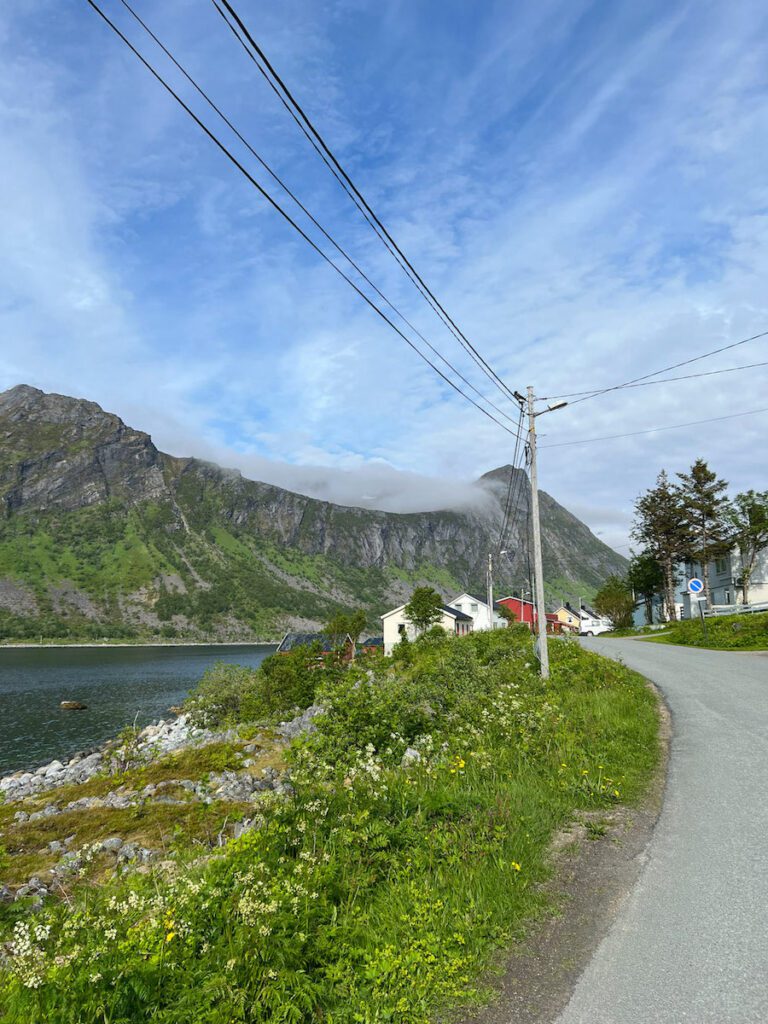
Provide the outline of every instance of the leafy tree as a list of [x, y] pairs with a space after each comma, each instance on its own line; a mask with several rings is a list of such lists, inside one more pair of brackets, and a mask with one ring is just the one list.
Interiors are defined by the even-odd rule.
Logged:
[[727, 515], [726, 481], [719, 479], [703, 459], [699, 458], [694, 463], [689, 473], [676, 474], [682, 482], [678, 487], [684, 513], [690, 527], [690, 536], [688, 556], [702, 566], [704, 593], [707, 605], [711, 604], [710, 574], [709, 569], [710, 562], [728, 552], [731, 545]]
[[599, 615], [605, 616], [610, 619], [612, 625], [614, 629], [630, 627], [633, 623], [634, 599], [630, 588], [626, 580], [616, 575], [610, 575], [596, 595], [594, 603], [595, 609]]
[[505, 620], [508, 626], [512, 626], [517, 621], [517, 617], [512, 609], [511, 609], [505, 605], [499, 605], [497, 609], [498, 614]]
[[430, 627], [440, 621], [443, 613], [442, 609], [443, 599], [433, 588], [425, 586], [415, 588], [410, 600], [405, 607], [404, 612], [405, 617], [414, 627], [418, 633], [426, 632]]
[[644, 600], [646, 623], [651, 624], [653, 620], [653, 600], [656, 595], [663, 593], [664, 578], [659, 564], [654, 555], [646, 550], [638, 554], [633, 554], [627, 572], [627, 584]]
[[323, 631], [331, 640], [334, 646], [340, 646], [348, 635], [356, 643], [367, 624], [367, 616], [364, 610], [359, 609], [351, 613], [337, 612], [326, 624]]
[[358, 609], [348, 616], [348, 631], [354, 643], [357, 643], [361, 633], [365, 630], [368, 620], [366, 612], [362, 609]]
[[676, 570], [677, 564], [686, 557], [690, 549], [690, 531], [683, 507], [679, 490], [670, 483], [666, 472], [662, 470], [657, 477], [656, 486], [639, 496], [635, 505], [635, 519], [632, 535], [656, 561], [662, 573], [664, 600], [667, 620], [676, 620], [675, 603], [675, 586], [678, 581]]
[[741, 560], [741, 582], [744, 604], [748, 603], [749, 586], [754, 570], [758, 554], [768, 547], [768, 491], [758, 492], [751, 490], [740, 493], [728, 504], [725, 515], [731, 531], [731, 540], [738, 546]]

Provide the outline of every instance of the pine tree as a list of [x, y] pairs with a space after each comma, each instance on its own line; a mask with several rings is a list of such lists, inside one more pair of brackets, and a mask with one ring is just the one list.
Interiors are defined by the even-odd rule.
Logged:
[[749, 586], [758, 554], [768, 547], [768, 491], [758, 492], [751, 490], [737, 494], [728, 506], [726, 512], [726, 518], [732, 531], [732, 539], [739, 549], [741, 561], [741, 582], [743, 603], [748, 605]]
[[695, 461], [689, 473], [677, 473], [678, 478], [683, 482], [677, 488], [685, 515], [690, 528], [690, 543], [687, 555], [691, 560], [701, 563], [706, 603], [711, 606], [710, 573], [709, 569], [711, 561], [726, 554], [731, 546], [730, 533], [727, 517], [728, 504], [726, 494], [727, 482], [718, 478], [702, 458]]
[[675, 586], [679, 579], [676, 572], [677, 565], [686, 555], [690, 548], [690, 532], [678, 489], [671, 484], [666, 473], [662, 469], [657, 478], [656, 485], [638, 498], [635, 505], [635, 520], [632, 535], [656, 561], [662, 573], [664, 601], [667, 619], [675, 620], [676, 616], [675, 603]]

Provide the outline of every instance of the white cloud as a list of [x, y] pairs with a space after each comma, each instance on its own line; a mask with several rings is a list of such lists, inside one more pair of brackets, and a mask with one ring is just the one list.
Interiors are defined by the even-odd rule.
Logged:
[[[768, 125], [768, 75], [761, 57], [768, 34], [760, 4], [616, 7], [597, 22], [586, 5], [556, 2], [510, 10], [507, 5], [445, 15], [437, 37], [424, 9], [403, 5], [375, 10], [353, 3], [314, 5], [293, 1], [253, 17], [269, 52], [446, 307], [506, 380], [550, 394], [615, 383], [768, 327], [768, 205], [763, 141]], [[44, 1], [0, 16], [0, 160], [4, 169], [0, 267], [0, 387], [22, 382], [92, 398], [153, 434], [161, 449], [222, 459], [252, 474], [337, 500], [413, 508], [434, 501], [511, 457], [512, 440], [451, 393], [255, 196], [85, 9], [74, 13]], [[399, 307], [480, 387], [488, 384], [382, 249], [208, 10], [177, 0], [141, 11], [184, 59]], [[663, 465], [681, 470], [702, 454], [737, 487], [764, 486], [763, 417], [577, 448], [541, 450], [542, 486], [617, 543], [624, 543], [633, 500]], [[617, 433], [762, 406], [767, 374], [758, 371], [606, 396], [541, 419], [542, 442]], [[762, 341], [691, 369], [758, 361], [768, 348]], [[56, 17], [58, 47], [48, 52], [36, 45], [39, 23]]]

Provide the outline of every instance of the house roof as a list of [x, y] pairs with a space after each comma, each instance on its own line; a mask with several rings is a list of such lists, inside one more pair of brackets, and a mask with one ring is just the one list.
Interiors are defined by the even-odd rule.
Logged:
[[459, 621], [473, 622], [473, 617], [457, 609], [443, 604], [442, 609], [445, 613]]
[[[465, 621], [474, 622], [472, 616], [466, 614], [453, 607], [446, 605], [441, 605], [442, 611], [452, 617], [460, 621]], [[407, 606], [404, 604], [385, 613], [380, 617], [384, 619], [394, 614], [402, 611]]]
[[494, 605], [498, 605], [502, 602], [507, 601], [514, 601], [523, 604], [533, 605], [534, 602], [530, 600], [524, 599], [514, 595], [509, 595], [499, 599]]
[[363, 641], [360, 646], [364, 647], [383, 646], [384, 642], [383, 637], [375, 636], [377, 637], [370, 637]]
[[[468, 592], [463, 592], [450, 602], [450, 606], [454, 607], [458, 601], [467, 598], [476, 603], [484, 607], [488, 607], [487, 600]], [[500, 607], [499, 602], [494, 600], [494, 608], [496, 609]]]
[[[317, 642], [321, 643], [321, 649], [323, 653], [328, 653], [334, 650], [333, 638], [327, 635], [319, 633], [294, 633], [288, 632], [283, 638], [277, 650], [277, 653], [285, 653], [303, 646], [309, 646]], [[351, 638], [348, 634], [345, 638], [345, 643], [351, 643]]]

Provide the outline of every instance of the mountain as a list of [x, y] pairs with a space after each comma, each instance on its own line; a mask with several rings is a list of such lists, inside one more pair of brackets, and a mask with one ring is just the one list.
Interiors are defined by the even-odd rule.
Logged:
[[[20, 384], [0, 396], [0, 638], [162, 635], [227, 639], [277, 636], [286, 627], [313, 627], [341, 608], [366, 607], [373, 628], [381, 612], [406, 599], [415, 584], [430, 583], [447, 596], [465, 589], [483, 591], [487, 553], [496, 548], [509, 494], [512, 499], [504, 555], [497, 559], [496, 594], [528, 586], [526, 528], [529, 492], [526, 474], [509, 466], [488, 473], [477, 482], [477, 502], [471, 507], [404, 514], [335, 505], [242, 477], [240, 473], [192, 458], [176, 458], [158, 451], [148, 434], [133, 429], [92, 402], [56, 395]], [[552, 593], [591, 594], [608, 574], [622, 571], [626, 563], [549, 495], [541, 493], [545, 579]]]

